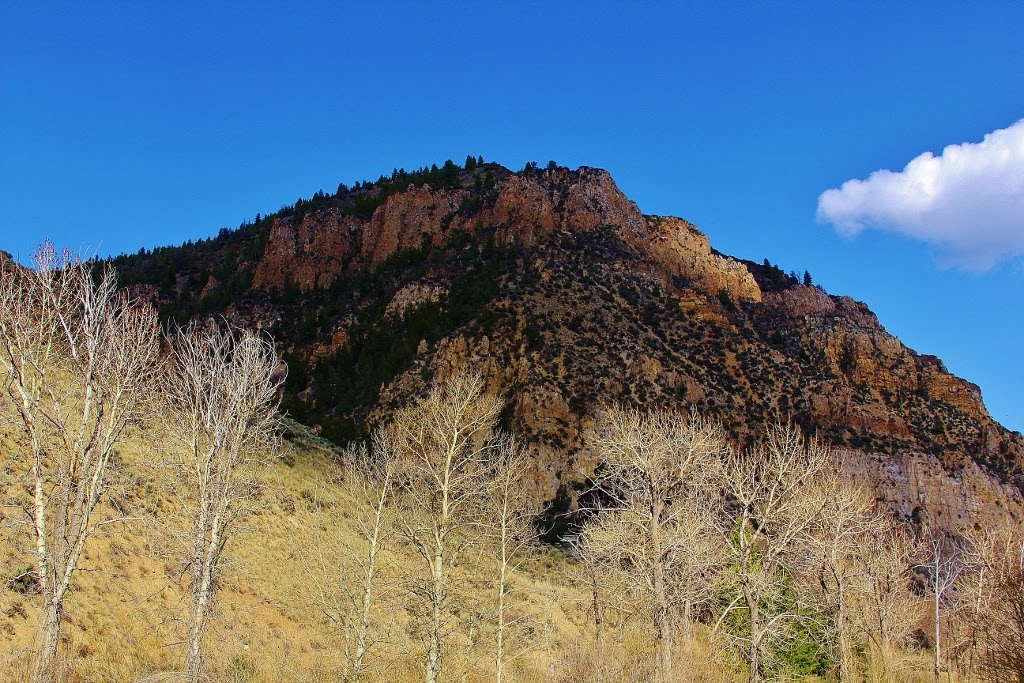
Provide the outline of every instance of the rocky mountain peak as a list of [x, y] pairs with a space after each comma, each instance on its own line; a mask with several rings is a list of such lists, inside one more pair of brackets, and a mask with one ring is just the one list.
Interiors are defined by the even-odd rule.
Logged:
[[623, 194], [607, 171], [583, 166], [575, 170], [559, 167], [519, 174], [503, 171], [495, 186], [484, 193], [461, 183], [455, 188], [433, 188], [429, 184], [415, 185], [386, 197], [366, 220], [346, 213], [341, 199], [302, 216], [286, 215], [273, 220], [265, 253], [256, 267], [252, 285], [258, 288], [279, 288], [290, 282], [303, 290], [327, 286], [343, 272], [361, 268], [375, 268], [400, 250], [417, 248], [426, 243], [438, 248], [460, 231], [472, 235], [484, 229], [493, 231], [495, 240], [531, 248], [564, 232], [583, 233], [608, 225], [622, 242], [660, 267], [664, 276], [685, 278], [704, 291], [715, 295], [723, 291], [737, 301], [759, 301], [762, 295], [753, 277], [740, 262], [713, 253], [708, 238], [693, 225], [679, 218], [642, 215], [637, 205]]
[[719, 419], [742, 447], [758, 436], [766, 421], [791, 421], [848, 454], [848, 469], [868, 479], [899, 513], [947, 525], [978, 517], [978, 506], [1020, 511], [1024, 479], [1024, 438], [991, 420], [977, 386], [949, 374], [939, 359], [917, 353], [888, 333], [865, 304], [802, 283], [773, 264], [738, 260], [719, 253], [696, 226], [680, 218], [642, 214], [604, 169], [528, 168], [516, 174], [497, 164], [467, 163], [465, 169], [450, 163], [321, 194], [211, 241], [118, 259], [126, 284], [160, 304], [163, 317], [179, 319], [213, 313], [271, 330], [290, 368], [284, 404], [290, 413], [339, 443], [359, 436], [426, 387], [425, 379], [470, 367], [486, 375], [489, 389], [507, 401], [502, 425], [526, 439], [535, 455], [537, 496], [569, 506], [597, 465], [581, 438], [597, 410], [612, 403], [691, 406]]

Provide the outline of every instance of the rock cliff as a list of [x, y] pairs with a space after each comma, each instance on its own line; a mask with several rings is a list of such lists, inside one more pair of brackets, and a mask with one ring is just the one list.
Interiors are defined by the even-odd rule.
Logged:
[[255, 267], [254, 288], [282, 288], [288, 281], [303, 290], [330, 285], [346, 268], [375, 268], [400, 250], [420, 247], [425, 242], [439, 248], [456, 232], [474, 234], [484, 228], [492, 230], [498, 240], [530, 249], [561, 232], [584, 233], [609, 225], [624, 243], [656, 264], [665, 276], [683, 278], [702, 291], [716, 295], [724, 291], [736, 301], [759, 301], [762, 295], [753, 277], [740, 262], [713, 253], [708, 238], [690, 223], [674, 217], [643, 216], [636, 204], [625, 197], [606, 171], [584, 167], [575, 171], [559, 168], [524, 176], [509, 174], [500, 180], [487, 203], [475, 212], [460, 210], [471, 193], [464, 189], [432, 189], [429, 185], [415, 186], [388, 197], [367, 220], [360, 220], [333, 207], [302, 215], [300, 219], [288, 215], [273, 220], [264, 255]]
[[1020, 514], [1024, 474], [1024, 438], [991, 420], [977, 386], [948, 373], [938, 358], [918, 354], [888, 333], [865, 304], [801, 284], [772, 265], [737, 260], [713, 251], [708, 237], [684, 219], [643, 215], [602, 169], [553, 167], [513, 173], [492, 163], [392, 175], [302, 203], [207, 243], [119, 260], [128, 284], [159, 302], [167, 318], [221, 312], [238, 321], [270, 328], [290, 365], [285, 408], [338, 442], [358, 436], [425, 387], [427, 379], [472, 366], [487, 377], [489, 390], [506, 398], [502, 424], [526, 440], [535, 456], [536, 495], [563, 507], [569, 505], [598, 465], [580, 438], [596, 411], [613, 402], [643, 405], [691, 405], [720, 419], [742, 448], [756, 438], [765, 421], [791, 420], [841, 450], [851, 476], [866, 478], [898, 513], [922, 523], [960, 528], [995, 514]]

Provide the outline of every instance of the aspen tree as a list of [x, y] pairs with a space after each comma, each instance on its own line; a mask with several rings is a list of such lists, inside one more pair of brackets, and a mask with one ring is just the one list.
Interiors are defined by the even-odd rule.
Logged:
[[[314, 532], [311, 546], [303, 549], [307, 579], [306, 590], [316, 608], [341, 631], [345, 644], [345, 677], [360, 681], [365, 677], [367, 666], [366, 658], [373, 646], [381, 641], [371, 633], [372, 611], [381, 594], [382, 556], [394, 533], [394, 492], [396, 472], [393, 446], [386, 430], [377, 429], [372, 436], [369, 450], [364, 444], [350, 446], [342, 453], [343, 465], [338, 477], [350, 503], [336, 514], [329, 514], [323, 509], [318, 510], [320, 522], [327, 528]], [[337, 542], [337, 528], [349, 520], [355, 525], [360, 547], [350, 547]]]
[[604, 411], [586, 437], [602, 463], [596, 475], [597, 487], [606, 501], [583, 529], [580, 548], [592, 563], [602, 567], [604, 571], [620, 574], [649, 608], [656, 647], [658, 681], [672, 681], [672, 643], [681, 614], [686, 622], [691, 608], [712, 598], [712, 572], [721, 564], [719, 546], [713, 542], [713, 512], [718, 492], [719, 463], [725, 451], [724, 433], [718, 424], [693, 412], [670, 410], [642, 411], [617, 407]]
[[506, 664], [509, 657], [508, 632], [514, 624], [507, 618], [507, 603], [510, 591], [510, 581], [519, 567], [523, 549], [537, 540], [535, 520], [540, 508], [531, 494], [528, 475], [529, 461], [526, 451], [511, 436], [505, 435], [499, 440], [490, 460], [488, 476], [488, 495], [484, 506], [485, 516], [484, 522], [497, 544], [498, 574], [496, 584], [495, 676], [498, 683], [506, 680]]
[[732, 453], [727, 459], [724, 479], [725, 489], [734, 502], [730, 513], [723, 518], [720, 529], [728, 548], [739, 585], [737, 600], [746, 609], [748, 626], [745, 641], [749, 680], [753, 683], [760, 680], [765, 658], [773, 640], [797, 614], [787, 609], [771, 613], [763, 611], [771, 598], [784, 593], [788, 579], [787, 560], [808, 548], [814, 525], [821, 517], [825, 502], [813, 492], [812, 486], [832, 460], [828, 449], [815, 440], [807, 440], [793, 425], [774, 425], [767, 429], [763, 442], [750, 450]]
[[116, 448], [127, 428], [137, 420], [157, 364], [160, 333], [154, 309], [136, 303], [118, 288], [115, 270], [103, 267], [94, 278], [93, 265], [65, 253], [58, 255], [48, 241], [36, 251], [32, 268], [22, 268], [8, 261], [0, 265], [0, 366], [5, 394], [16, 410], [23, 437], [17, 450], [10, 455], [15, 469], [26, 473], [33, 500], [25, 506], [25, 523], [34, 536], [36, 573], [43, 602], [38, 649], [31, 679], [37, 683], [52, 681], [65, 604], [87, 541], [98, 529], [119, 519], [96, 519], [96, 508], [105, 492], [110, 470], [116, 463]]
[[215, 594], [223, 550], [239, 517], [246, 512], [246, 504], [258, 494], [263, 472], [272, 459], [278, 424], [278, 388], [284, 379], [272, 342], [253, 331], [232, 329], [213, 324], [203, 326], [195, 324], [176, 329], [169, 337], [171, 357], [163, 388], [171, 408], [166, 412], [171, 433], [180, 441], [180, 470], [185, 479], [193, 504], [189, 567], [191, 575], [191, 601], [188, 621], [186, 675], [189, 683], [197, 683], [202, 678], [206, 625]]
[[483, 380], [479, 375], [463, 372], [435, 384], [429, 394], [411, 406], [396, 413], [389, 428], [394, 435], [400, 474], [398, 481], [403, 493], [398, 525], [399, 531], [423, 561], [424, 576], [412, 583], [414, 593], [424, 599], [428, 610], [426, 634], [425, 679], [428, 683], [438, 683], [445, 664], [446, 636], [450, 629], [451, 574], [456, 557], [471, 543], [468, 533], [476, 522], [476, 514], [487, 490], [486, 461], [493, 444], [491, 438], [503, 403], [499, 398], [485, 393]]
[[943, 668], [942, 617], [953, 605], [953, 601], [958, 583], [966, 568], [961, 547], [957, 543], [942, 539], [934, 539], [931, 543], [928, 561], [919, 567], [926, 572], [926, 586], [932, 598], [934, 627], [933, 632], [933, 675], [936, 683], [940, 680]]

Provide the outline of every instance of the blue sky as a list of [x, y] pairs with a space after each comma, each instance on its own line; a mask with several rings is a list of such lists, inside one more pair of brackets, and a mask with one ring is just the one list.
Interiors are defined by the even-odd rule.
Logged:
[[[46, 235], [61, 245], [116, 253], [203, 237], [323, 188], [472, 153], [517, 169], [529, 160], [605, 167], [645, 212], [678, 215], [699, 224], [720, 251], [810, 273], [829, 290], [867, 301], [887, 328], [916, 350], [941, 356], [953, 372], [979, 384], [992, 414], [1010, 428], [1024, 429], [1021, 258], [1010, 254], [987, 269], [951, 261], [936, 243], [882, 226], [847, 237], [814, 219], [820, 193], [883, 168], [899, 172], [914, 156], [973, 141], [1024, 118], [1024, 3], [960, 2], [708, 3], [713, 9], [674, 3], [304, 3], [300, 9], [280, 3], [53, 3], [0, 1], [0, 247], [23, 257]], [[1011, 215], [1008, 231], [1024, 231]]]

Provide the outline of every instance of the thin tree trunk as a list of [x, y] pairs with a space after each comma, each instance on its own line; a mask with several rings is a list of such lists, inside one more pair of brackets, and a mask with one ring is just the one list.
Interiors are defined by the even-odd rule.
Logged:
[[852, 656], [846, 624], [846, 616], [843, 604], [844, 595], [841, 587], [838, 594], [837, 621], [840, 654], [839, 661], [839, 681], [852, 680]]
[[591, 565], [590, 570], [593, 610], [594, 614], [595, 632], [595, 643], [599, 651], [602, 644], [602, 615], [600, 607], [599, 589], [596, 568]]
[[[188, 683], [197, 683], [201, 680], [203, 663], [203, 639], [209, 601], [209, 582], [204, 576], [204, 581], [194, 597], [190, 618], [190, 627], [186, 665], [187, 679]], [[204, 571], [204, 575], [208, 576], [208, 572]]]
[[372, 564], [368, 569], [363, 592], [359, 628], [358, 627], [354, 666], [356, 679], [361, 680], [364, 667], [364, 660], [367, 647], [366, 643], [369, 624], [370, 610], [372, 602], [372, 589], [375, 572], [375, 568]]
[[34, 668], [32, 678], [33, 683], [51, 683], [54, 679], [54, 669], [62, 619], [61, 606], [48, 599], [44, 608], [43, 619], [40, 630], [40, 638], [39, 649]]
[[495, 667], [496, 683], [504, 683], [504, 638], [505, 624], [504, 620], [507, 571], [506, 528], [502, 528], [502, 557], [500, 566], [497, 617], [496, 652]]
[[979, 568], [978, 583], [978, 591], [974, 608], [974, 617], [970, 629], [971, 636], [970, 640], [971, 644], [968, 658], [967, 677], [970, 678], [974, 676], [975, 662], [975, 655], [978, 645], [978, 631], [982, 616], [981, 611], [985, 587], [986, 569], [984, 565]]
[[212, 593], [213, 577], [220, 547], [222, 521], [219, 513], [215, 514], [211, 523], [209, 541], [204, 543], [205, 534], [200, 535], [197, 577], [190, 616], [190, 625], [186, 663], [186, 680], [190, 683], [198, 683], [202, 680], [203, 657], [203, 644], [205, 632], [205, 623], [208, 616]]
[[46, 503], [39, 446], [34, 442], [36, 453], [34, 469], [34, 513], [33, 518], [35, 526], [37, 559], [41, 588], [44, 598], [43, 618], [39, 630], [40, 639], [39, 650], [34, 667], [32, 678], [33, 683], [50, 683], [53, 679], [53, 666], [60, 635], [62, 606], [55, 596], [55, 582], [56, 573], [50, 563], [46, 529]]
[[748, 656], [748, 666], [749, 670], [748, 679], [749, 683], [756, 683], [760, 680], [759, 661], [760, 641], [762, 637], [760, 626], [759, 611], [757, 601], [750, 590], [749, 581], [746, 570], [744, 569], [743, 592], [750, 619], [750, 650]]
[[471, 617], [467, 643], [464, 652], [464, 658], [466, 662], [460, 677], [461, 683], [468, 683], [469, 672], [471, 665], [469, 657], [476, 642], [477, 626], [478, 626], [476, 616]]
[[443, 544], [439, 542], [431, 565], [432, 573], [432, 589], [431, 593], [432, 607], [430, 640], [428, 649], [426, 679], [427, 683], [438, 683], [440, 674], [441, 655], [442, 608], [444, 585], [443, 565], [444, 559], [444, 553]]
[[654, 559], [653, 574], [653, 618], [656, 638], [657, 660], [657, 680], [662, 683], [668, 683], [671, 679], [671, 647], [668, 621], [667, 590], [662, 561], [662, 547], [659, 522], [662, 510], [660, 501], [652, 506], [650, 527], [649, 531], [652, 545], [652, 554]]
[[684, 637], [688, 642], [693, 638], [692, 620], [692, 604], [691, 600], [687, 599], [684, 601], [683, 614], [683, 625], [682, 623]]
[[934, 664], [933, 668], [935, 682], [939, 683], [940, 679], [941, 665], [941, 633], [940, 610], [940, 599], [937, 591], [934, 602], [934, 616], [935, 620], [934, 633]]
[[384, 507], [386, 499], [386, 487], [378, 500], [375, 514], [374, 525], [367, 554], [367, 567], [362, 596], [360, 619], [357, 635], [356, 650], [354, 660], [354, 672], [356, 680], [361, 680], [363, 675], [370, 615], [373, 596], [373, 585], [376, 573], [377, 558], [380, 546], [380, 539]]
[[831, 570], [836, 587], [836, 622], [839, 644], [839, 667], [838, 676], [840, 681], [853, 680], [853, 655], [849, 635], [845, 606], [846, 594], [842, 576], [836, 569], [837, 563], [834, 556], [831, 563]]

